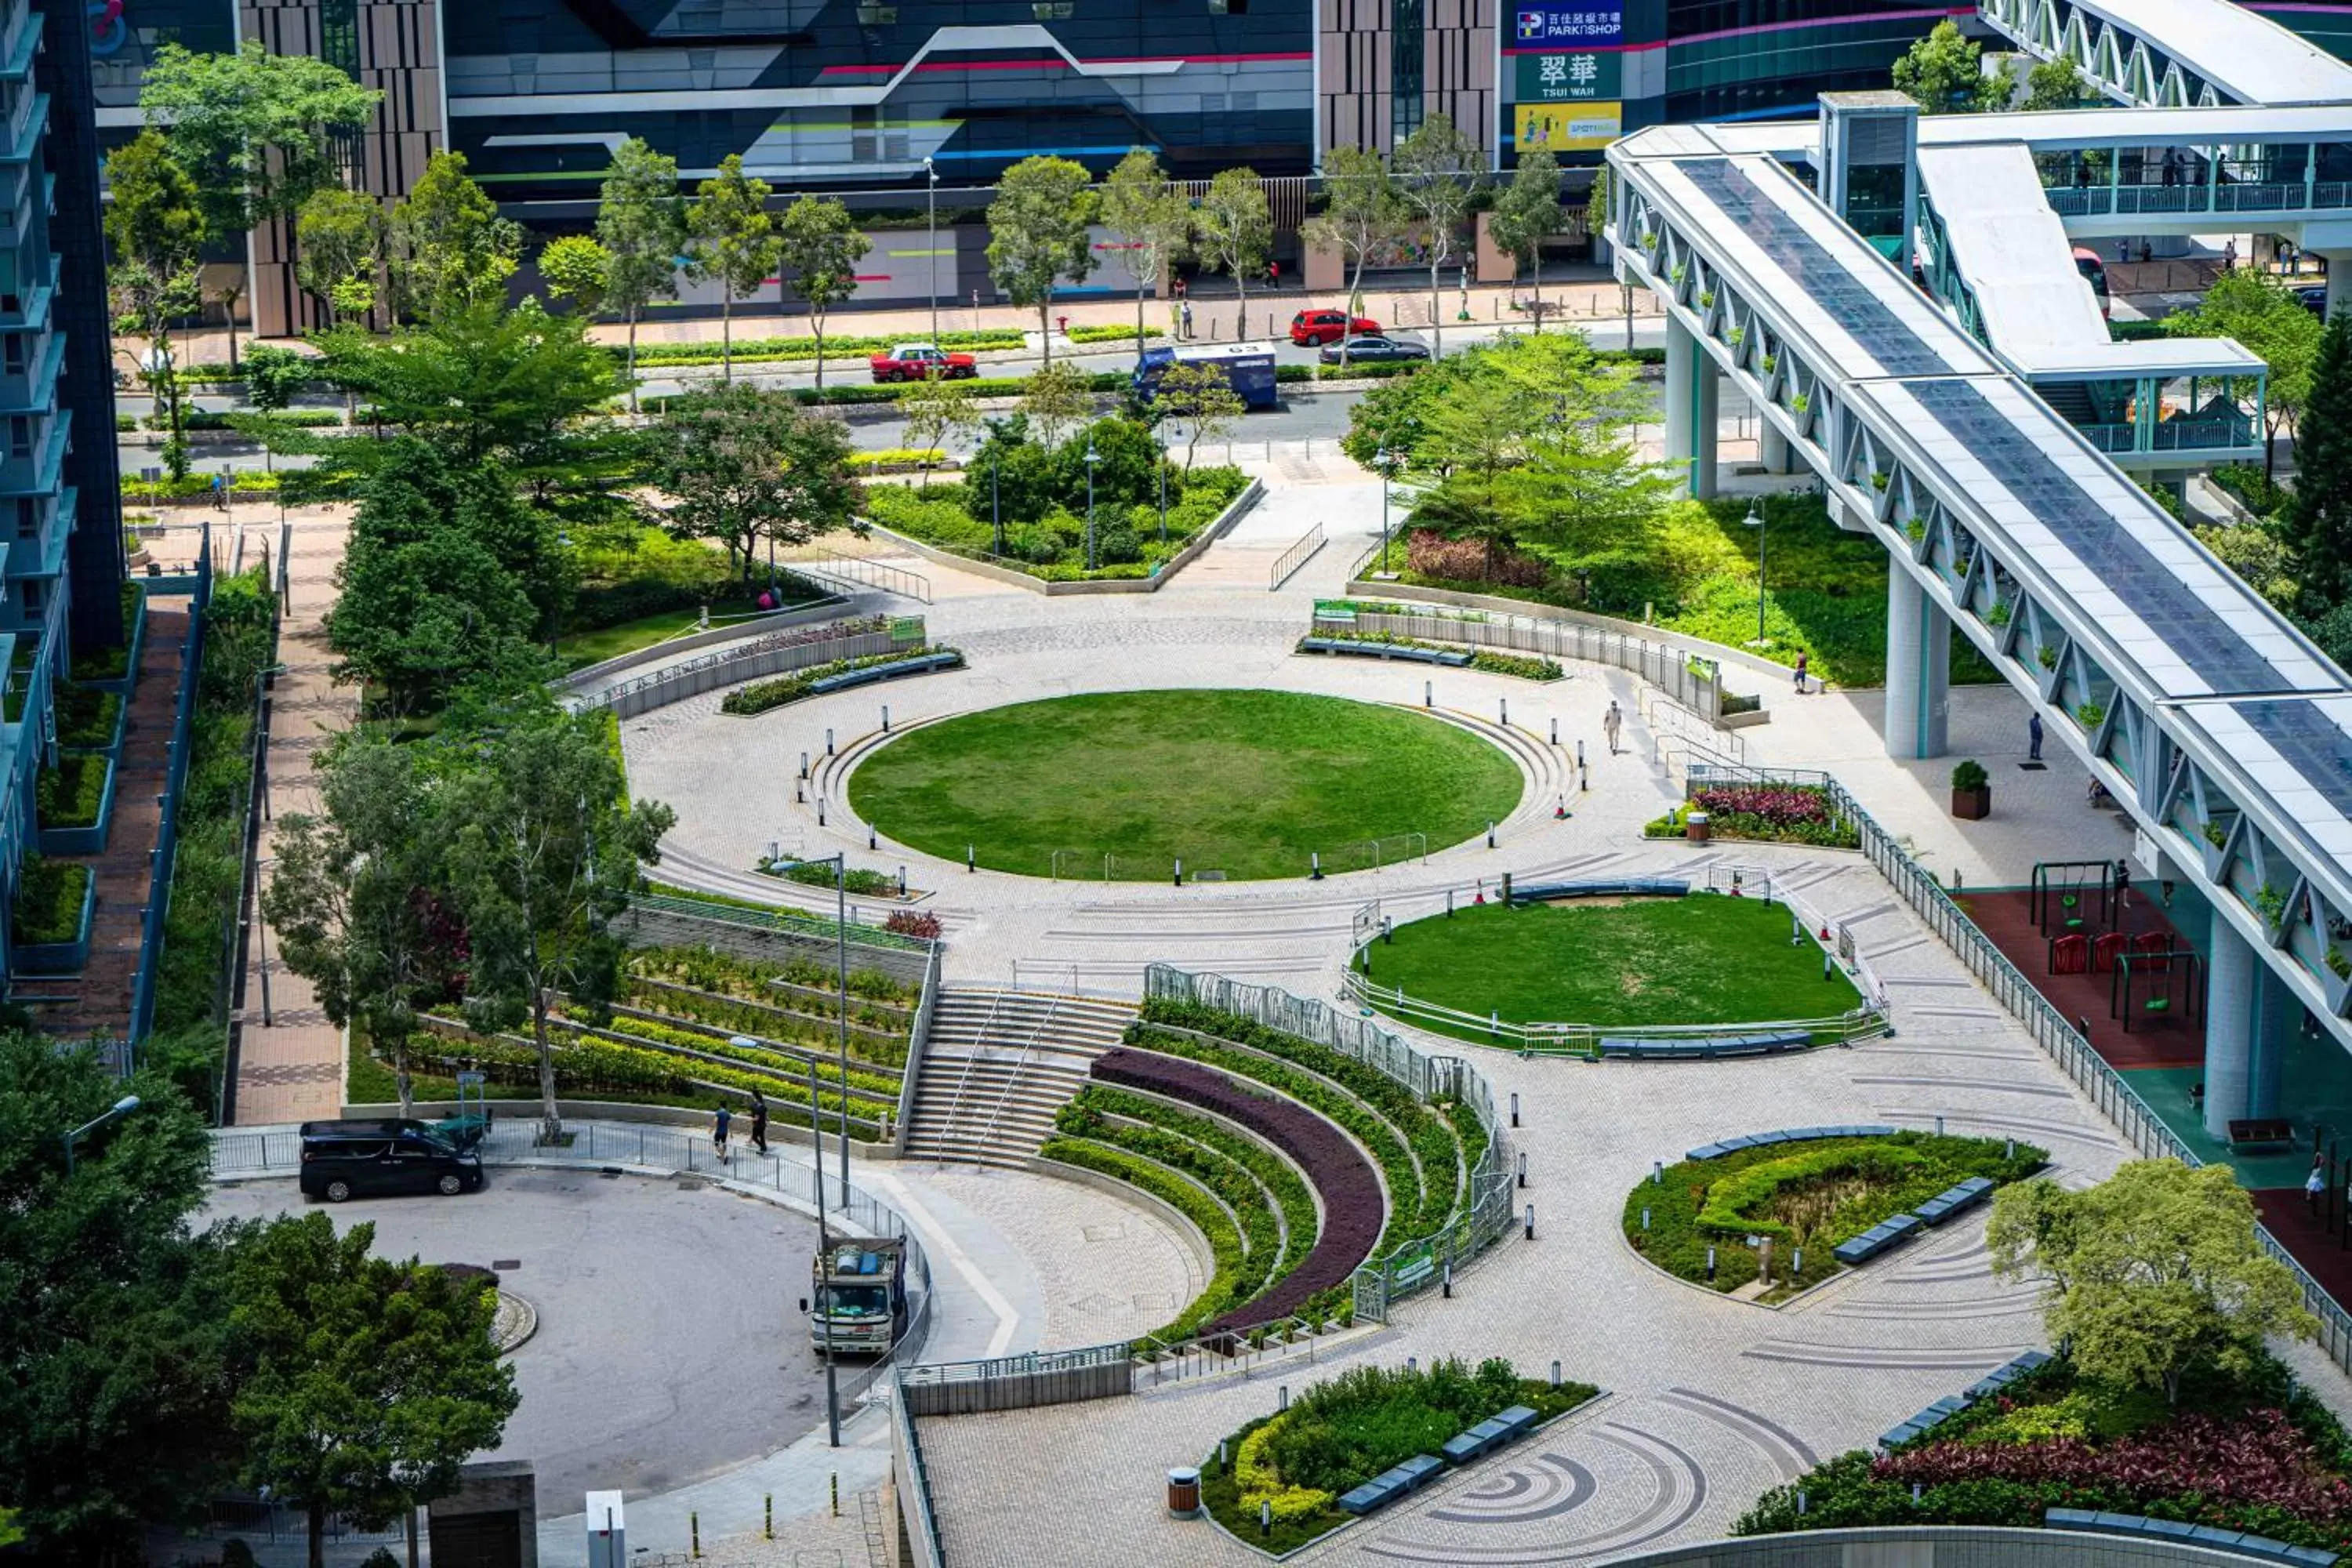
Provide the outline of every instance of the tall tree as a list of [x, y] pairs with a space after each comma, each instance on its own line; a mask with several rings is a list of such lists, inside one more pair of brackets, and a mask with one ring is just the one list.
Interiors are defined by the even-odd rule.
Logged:
[[2327, 321], [2314, 360], [2307, 404], [2297, 425], [2297, 479], [2293, 497], [2281, 521], [2297, 588], [2298, 611], [2315, 621], [2352, 599], [2352, 313], [2339, 310]]
[[1892, 86], [1918, 103], [1925, 113], [1938, 114], [1984, 111], [2002, 106], [2010, 92], [2007, 75], [1988, 76], [1983, 70], [1979, 47], [1947, 17], [1912, 45], [1892, 66]]
[[337, 185], [316, 191], [297, 213], [297, 282], [326, 308], [331, 326], [338, 321], [341, 301], [352, 300], [351, 284], [364, 283], [370, 295], [383, 256], [384, 227], [383, 210], [375, 198]]
[[440, 848], [429, 784], [415, 751], [370, 731], [349, 731], [321, 760], [320, 816], [297, 812], [278, 820], [270, 879], [261, 899], [262, 913], [279, 936], [281, 959], [289, 969], [310, 981], [330, 1022], [357, 1031], [395, 1067], [402, 1117], [414, 1114], [406, 1047], [416, 1030], [419, 1005], [439, 987], [429, 921], [434, 862]]
[[[2293, 420], [2299, 438], [2304, 422], [2299, 417], [2310, 396], [2324, 327], [2281, 279], [2255, 268], [2238, 268], [2218, 278], [2197, 307], [2165, 317], [2165, 329], [2172, 336], [2230, 338], [2263, 359], [2268, 370], [2264, 395], [2265, 477], [2274, 474], [2275, 441], [2283, 426]], [[2242, 404], [2252, 402], [2257, 390], [2250, 377], [2228, 383], [2231, 395]]]
[[1443, 355], [1443, 318], [1439, 300], [1441, 268], [1452, 258], [1472, 200], [1486, 180], [1485, 156], [1475, 141], [1457, 130], [1447, 116], [1434, 112], [1394, 148], [1391, 165], [1400, 198], [1415, 216], [1427, 241], [1433, 355]]
[[775, 226], [766, 205], [772, 188], [766, 181], [744, 175], [740, 155], [730, 153], [721, 160], [717, 177], [702, 181], [687, 213], [688, 278], [718, 282], [722, 297], [722, 378], [731, 382], [731, 308], [735, 298], [751, 298], [776, 268], [779, 253]]
[[2073, 59], [2063, 55], [2034, 64], [2026, 75], [2026, 95], [2021, 108], [2026, 111], [2068, 110], [2082, 108], [2098, 101], [2096, 93], [2088, 86]]
[[[1347, 309], [1350, 321], [1362, 310], [1362, 277], [1371, 253], [1392, 236], [1403, 215], [1384, 156], [1374, 151], [1336, 146], [1325, 154], [1325, 209], [1308, 221], [1305, 233], [1310, 245], [1339, 252], [1350, 269]], [[1341, 364], [1348, 363], [1352, 333], [1342, 332]]]
[[2094, 1378], [2123, 1386], [2157, 1388], [2175, 1404], [2185, 1375], [2204, 1367], [2241, 1374], [2255, 1364], [2270, 1334], [2308, 1337], [2315, 1328], [2294, 1275], [2259, 1245], [2252, 1203], [2226, 1164], [2189, 1170], [2175, 1160], [2128, 1161], [2103, 1183], [2070, 1193], [2043, 1179], [2005, 1187], [1996, 1194], [1986, 1237], [1997, 1273], [2012, 1279], [2037, 1273], [2048, 1280], [2043, 1307], [2045, 1328], [2054, 1342], [2069, 1342], [2074, 1366]]
[[1190, 473], [1199, 444], [1208, 436], [1228, 432], [1247, 409], [1220, 365], [1181, 361], [1166, 368], [1155, 387], [1154, 406], [1160, 417], [1190, 427], [1186, 441], [1185, 472]]
[[645, 310], [656, 299], [677, 297], [678, 255], [684, 240], [683, 205], [678, 192], [676, 158], [656, 152], [643, 140], [631, 136], [617, 148], [602, 187], [595, 235], [610, 255], [605, 298], [624, 312], [627, 324], [626, 379], [631, 412], [639, 405], [635, 358], [637, 324]]
[[[152, 1071], [119, 1080], [90, 1047], [12, 1031], [0, 1034], [0, 1496], [9, 1499], [29, 1540], [24, 1561], [77, 1567], [137, 1562], [143, 1526], [193, 1522], [234, 1474], [235, 1447], [223, 1442], [228, 1382], [217, 1251], [189, 1230], [208, 1193], [209, 1146], [204, 1114], [166, 1079]], [[77, 1144], [69, 1171], [62, 1134], [104, 1116], [125, 1095], [138, 1098], [138, 1109], [102, 1123]]]
[[[898, 404], [904, 425], [904, 438], [908, 447], [949, 453], [954, 445], [977, 434], [982, 422], [967, 386], [933, 374], [909, 388]], [[927, 489], [932, 464], [924, 462], [922, 486]]]
[[1102, 195], [1101, 221], [1121, 247], [1136, 287], [1137, 356], [1140, 365], [1145, 342], [1144, 317], [1146, 295], [1183, 255], [1191, 234], [1190, 205], [1149, 148], [1132, 148], [1105, 180]]
[[717, 540], [746, 584], [752, 578], [759, 544], [793, 546], [853, 522], [861, 497], [849, 468], [850, 444], [843, 423], [837, 417], [802, 409], [788, 391], [731, 384], [708, 393], [672, 400], [661, 416], [649, 479], [669, 499], [659, 513], [663, 525], [676, 537]]
[[808, 308], [816, 348], [815, 384], [823, 388], [824, 321], [830, 309], [852, 297], [857, 287], [856, 267], [869, 247], [845, 206], [838, 199], [802, 195], [785, 211], [777, 224], [778, 262], [783, 288], [797, 295]]
[[529, 1020], [538, 1049], [545, 1139], [562, 1138], [547, 1017], [558, 993], [574, 994], [594, 1008], [612, 996], [623, 945], [606, 928], [625, 908], [643, 865], [658, 861], [658, 841], [674, 821], [674, 812], [658, 803], [625, 801], [625, 782], [599, 714], [569, 714], [548, 705], [515, 712], [500, 728], [473, 740], [474, 763], [451, 782], [450, 820], [456, 826], [445, 847], [450, 886], [467, 923], [473, 961], [468, 1014], [479, 1026], [505, 1031]]
[[1024, 380], [1018, 410], [1024, 418], [1027, 429], [1040, 447], [1048, 451], [1057, 448], [1065, 436], [1091, 417], [1095, 407], [1089, 376], [1066, 362], [1056, 364], [1048, 361]]
[[1068, 159], [1039, 155], [1024, 158], [1000, 175], [997, 196], [987, 210], [991, 237], [985, 252], [992, 280], [1015, 306], [1037, 310], [1045, 364], [1052, 363], [1051, 310], [1056, 284], [1064, 279], [1081, 284], [1097, 265], [1088, 231], [1098, 212], [1099, 199], [1085, 166]]
[[112, 199], [105, 210], [104, 226], [112, 259], [110, 280], [121, 329], [146, 340], [152, 358], [144, 369], [158, 416], [168, 411], [174, 475], [185, 471], [179, 384], [171, 343], [172, 322], [197, 305], [196, 269], [205, 226], [194, 181], [171, 154], [163, 138], [151, 128], [109, 155], [104, 165]]
[[241, 1363], [231, 1423], [246, 1445], [246, 1478], [306, 1511], [309, 1568], [323, 1568], [326, 1517], [336, 1510], [383, 1521], [455, 1487], [457, 1468], [473, 1452], [495, 1447], [519, 1400], [511, 1371], [490, 1337], [495, 1294], [414, 1259], [403, 1264], [372, 1257], [374, 1226], [362, 1222], [340, 1237], [327, 1215], [314, 1214], [242, 1227], [232, 1253], [232, 1322]]
[[592, 236], [564, 236], [550, 242], [539, 256], [539, 271], [551, 299], [571, 301], [574, 313], [585, 320], [593, 320], [604, 303], [610, 274], [611, 256]]
[[1210, 265], [1226, 271], [1235, 280], [1237, 294], [1235, 341], [1247, 341], [1246, 294], [1248, 279], [1267, 265], [1273, 237], [1270, 209], [1262, 179], [1247, 166], [1221, 170], [1213, 178], [1195, 215], [1200, 253]]
[[516, 270], [522, 243], [521, 226], [499, 215], [496, 205], [467, 173], [463, 154], [436, 152], [410, 194], [394, 207], [391, 222], [394, 278], [402, 309], [429, 320], [505, 300], [507, 280]]
[[[195, 54], [173, 42], [160, 46], [142, 77], [139, 103], [147, 126], [163, 132], [173, 154], [196, 184], [210, 240], [236, 244], [256, 225], [293, 216], [316, 191], [339, 183], [334, 144], [365, 129], [383, 95], [356, 84], [338, 68], [309, 55], [273, 53], [258, 40], [247, 39], [231, 54]], [[229, 348], [233, 363], [236, 354], [236, 322], [231, 315]]]
[[1497, 193], [1489, 225], [1495, 242], [1529, 273], [1533, 288], [1533, 310], [1538, 332], [1543, 330], [1543, 313], [1540, 289], [1541, 248], [1544, 241], [1562, 226], [1563, 215], [1559, 195], [1559, 173], [1556, 158], [1548, 151], [1522, 152], [1512, 180]]

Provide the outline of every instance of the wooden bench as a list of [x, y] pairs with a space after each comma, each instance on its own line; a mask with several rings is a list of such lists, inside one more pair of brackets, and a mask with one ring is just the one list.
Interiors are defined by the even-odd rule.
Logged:
[[1339, 638], [1325, 638], [1309, 637], [1298, 645], [1300, 651], [1340, 655], [1350, 655], [1419, 662], [1454, 668], [1468, 667], [1475, 656], [1466, 651], [1418, 647], [1395, 644]]
[[2227, 1124], [2229, 1146], [2233, 1149], [2284, 1146], [2292, 1149], [2294, 1141], [2293, 1121], [2283, 1117], [2231, 1120]]

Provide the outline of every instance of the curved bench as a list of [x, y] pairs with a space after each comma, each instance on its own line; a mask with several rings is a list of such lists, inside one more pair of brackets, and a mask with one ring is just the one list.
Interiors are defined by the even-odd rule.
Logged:
[[1912, 1212], [1926, 1225], [1933, 1226], [1986, 1199], [1995, 1188], [1990, 1178], [1979, 1176], [1969, 1178], [1916, 1207]]
[[1891, 1125], [1864, 1124], [1780, 1130], [1727, 1140], [1688, 1151], [1684, 1157], [1685, 1161], [1696, 1162], [1712, 1159], [1741, 1150], [1787, 1142], [1840, 1137], [1884, 1137], [1893, 1135], [1900, 1130]]
[[1722, 1057], [1767, 1054], [1810, 1047], [1812, 1042], [1810, 1030], [1795, 1030], [1772, 1033], [1667, 1039], [1627, 1037], [1601, 1037], [1596, 1047], [1601, 1056], [1634, 1059], [1710, 1059]]
[[1650, 896], [1682, 897], [1690, 891], [1687, 881], [1666, 879], [1629, 879], [1618, 880], [1600, 880], [1535, 884], [1515, 887], [1510, 900], [1514, 905], [1575, 898]]
[[2038, 1350], [2030, 1350], [2011, 1360], [1958, 1394], [1941, 1398], [1880, 1436], [1877, 1441], [1881, 1450], [1888, 1450], [1925, 1435], [1978, 1400], [1999, 1394], [2015, 1380], [2050, 1363], [2052, 1355]]
[[1468, 667], [1475, 656], [1465, 651], [1418, 647], [1351, 639], [1319, 638], [1311, 637], [1302, 640], [1298, 646], [1299, 651], [1342, 655], [1352, 655], [1420, 662], [1453, 668]]
[[2044, 1527], [2053, 1530], [2154, 1537], [2306, 1568], [2327, 1568], [2338, 1561], [2337, 1555], [2318, 1548], [2296, 1546], [2267, 1537], [2173, 1521], [2053, 1507], [2045, 1511]]
[[925, 673], [959, 667], [963, 661], [961, 653], [940, 652], [841, 672], [812, 680], [808, 689], [812, 695], [827, 693], [910, 674]]
[[1837, 1245], [1832, 1250], [1832, 1256], [1839, 1261], [1851, 1267], [1864, 1262], [1895, 1245], [1924, 1227], [1922, 1220], [1915, 1214], [1902, 1213], [1892, 1216], [1861, 1234]]

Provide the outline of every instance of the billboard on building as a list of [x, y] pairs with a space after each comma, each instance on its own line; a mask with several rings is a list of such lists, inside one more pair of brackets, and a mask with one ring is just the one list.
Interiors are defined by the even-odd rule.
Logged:
[[1557, 153], [1603, 149], [1622, 135], [1622, 103], [1612, 102], [1521, 103], [1514, 106], [1515, 145], [1520, 153], [1539, 150]]
[[1581, 46], [1617, 45], [1623, 41], [1623, 14], [1622, 1], [1585, 0], [1583, 4], [1517, 4], [1511, 7], [1512, 27], [1506, 45], [1515, 52], [1551, 48], [1572, 49]]
[[1524, 103], [1622, 100], [1623, 74], [1622, 54], [1614, 50], [1559, 53], [1522, 54], [1516, 57], [1516, 100]]

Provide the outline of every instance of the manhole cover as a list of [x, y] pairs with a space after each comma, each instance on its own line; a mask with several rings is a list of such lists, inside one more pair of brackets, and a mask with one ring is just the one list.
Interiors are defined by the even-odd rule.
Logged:
[[519, 1269], [522, 1265], [520, 1258], [514, 1259], [501, 1259], [494, 1260], [491, 1266], [494, 1270], [504, 1272]]
[[702, 1190], [709, 1184], [699, 1178], [690, 1177], [679, 1177], [676, 1183], [677, 1191], [690, 1192]]
[[1087, 1242], [1097, 1242], [1122, 1239], [1126, 1234], [1126, 1228], [1123, 1223], [1113, 1223], [1082, 1226], [1082, 1235]]

